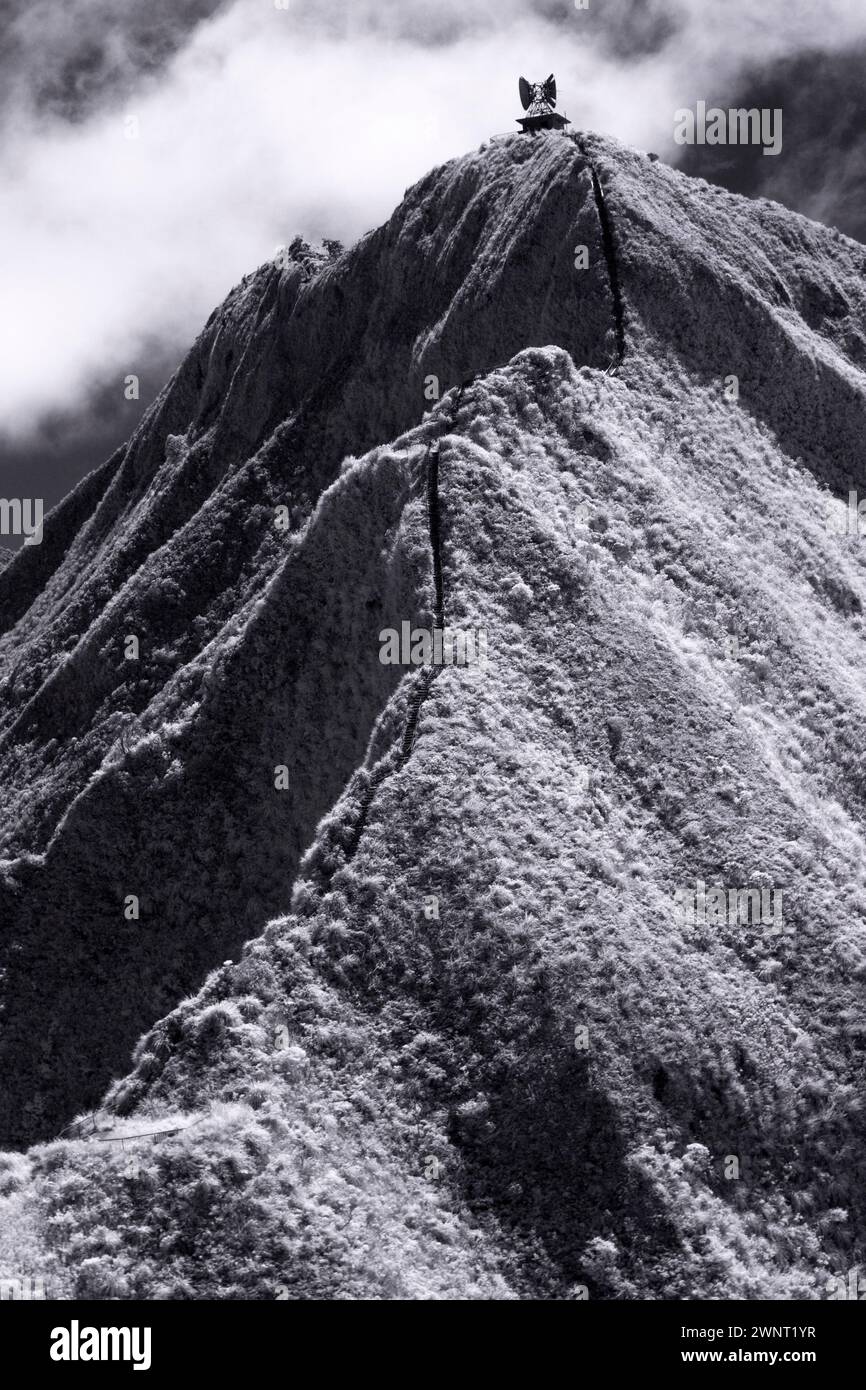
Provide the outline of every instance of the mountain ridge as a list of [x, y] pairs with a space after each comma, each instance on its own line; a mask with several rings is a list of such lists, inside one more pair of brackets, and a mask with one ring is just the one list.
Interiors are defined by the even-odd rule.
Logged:
[[[146, 544], [139, 534], [83, 574], [74, 555], [2, 644], [3, 920], [11, 923], [0, 1055], [17, 1084], [0, 1106], [5, 1143], [32, 1144], [98, 1101], [139, 1035], [133, 1068], [98, 1105], [104, 1123], [126, 1134], [179, 1112], [200, 1122], [141, 1158], [137, 1177], [78, 1120], [78, 1136], [8, 1156], [6, 1268], [27, 1253], [64, 1297], [313, 1297], [813, 1297], [862, 1250], [863, 785], [855, 730], [862, 726], [863, 562], [855, 541], [829, 526], [845, 508], [832, 494], [860, 481], [866, 330], [861, 247], [775, 207], [723, 194], [592, 135], [571, 139], [516, 137], [427, 175], [386, 226], [309, 279], [287, 271], [291, 305], [321, 286], [326, 327], [349, 265], [373, 354], [351, 376], [294, 363], [294, 385], [272, 392], [263, 362], [282, 364], [281, 279], [265, 269], [229, 300], [253, 305], [238, 340], [251, 377], [228, 385], [222, 420], [155, 463], [184, 414], [205, 422], [225, 363], [217, 314], [203, 386], [192, 391], [204, 349], [194, 348], [78, 535], [102, 545], [125, 508], [164, 526], [190, 474], [192, 514], [103, 607], [99, 595]], [[397, 672], [377, 660], [381, 629], [442, 619], [489, 633], [488, 666]], [[779, 938], [736, 921], [689, 928], [671, 912], [676, 891], [716, 882], [783, 893], [786, 930]], [[134, 626], [151, 665], [164, 644], [166, 677], [128, 687], [103, 656]], [[78, 669], [44, 681], [20, 667], [71, 628]], [[193, 596], [198, 542], [237, 550]], [[332, 441], [307, 475], [279, 451], [304, 426], [306, 452]], [[622, 362], [598, 194], [608, 215], [626, 352]], [[122, 938], [122, 900], [138, 875], [145, 919]], [[89, 1196], [59, 1242], [45, 1235], [70, 1207], [56, 1186]], [[44, 984], [59, 940], [64, 948], [69, 1004]], [[288, 501], [300, 515], [276, 542], [269, 510]], [[63, 766], [61, 736], [75, 724], [88, 746]], [[385, 290], [365, 276], [380, 249], [394, 273]], [[256, 443], [288, 400], [305, 413]], [[289, 809], [272, 788], [281, 764], [290, 770]], [[381, 427], [392, 431], [346, 459], [342, 439], [364, 442]], [[186, 643], [190, 604], [207, 612], [199, 634]], [[96, 615], [84, 638], [73, 629], [90, 602]], [[440, 375], [440, 400], [424, 399], [429, 375]], [[234, 541], [259, 505], [251, 540]]]

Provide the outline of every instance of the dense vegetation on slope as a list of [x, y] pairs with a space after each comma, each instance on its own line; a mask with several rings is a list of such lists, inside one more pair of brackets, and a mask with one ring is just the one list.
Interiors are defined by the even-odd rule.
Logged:
[[[88, 1047], [88, 1025], [73, 1018], [83, 978], [99, 963], [87, 1006], [120, 1049], [224, 954], [248, 946], [145, 1033], [130, 1072], [66, 1138], [0, 1159], [2, 1273], [41, 1273], [58, 1297], [616, 1298], [825, 1297], [830, 1276], [858, 1267], [864, 1239], [863, 981], [866, 970], [863, 758], [865, 569], [860, 536], [841, 533], [846, 503], [829, 490], [857, 486], [865, 410], [863, 248], [768, 204], [749, 204], [602, 141], [587, 140], [615, 233], [628, 351], [617, 375], [601, 370], [613, 353], [612, 304], [589, 168], [573, 141], [556, 137], [497, 144], [424, 179], [378, 239], [388, 266], [393, 351], [423, 359], [409, 322], [427, 269], [424, 217], [438, 209], [438, 278], [454, 259], [453, 305], [472, 304], [439, 364], [443, 387], [474, 378], [423, 415], [422, 370], [390, 435], [380, 424], [405, 389], [405, 372], [365, 387], [376, 447], [316, 475], [324, 489], [268, 570], [271, 537], [199, 652], [172, 647], [159, 691], [144, 690], [135, 741], [86, 769], [117, 710], [118, 687], [87, 668], [10, 727], [6, 754], [26, 790], [39, 756], [62, 760], [75, 801], [52, 826], [64, 795], [35, 784], [34, 854], [4, 864], [11, 978], [30, 979], [34, 961], [67, 952], [75, 985], [49, 1049], [7, 1069], [28, 1084], [37, 1065], [53, 1116], [70, 1116], [74, 1045]], [[381, 628], [432, 621], [437, 562], [447, 623], [488, 632], [488, 665], [443, 669], [434, 680], [378, 662]], [[216, 491], [126, 582], [130, 605], [148, 574], [187, 590], [195, 571], [184, 535], [225, 537], [220, 516], [241, 518], [271, 443], [250, 464], [231, 461]], [[683, 922], [674, 895], [702, 884], [781, 893], [784, 931], [758, 921]], [[47, 644], [87, 578], [67, 562], [6, 641], [10, 654]], [[161, 910], [130, 924], [87, 897], [114, 873], [118, 903], [136, 871]], [[372, 301], [362, 270], [370, 239], [310, 283], [341, 276], [355, 316]], [[312, 438], [337, 438], [346, 398], [308, 409]], [[129, 619], [107, 605], [87, 630], [94, 652]], [[430, 446], [438, 442], [438, 536], [426, 511]], [[505, 208], [517, 195], [541, 209], [529, 236]], [[61, 734], [78, 717], [86, 747], [77, 768]], [[482, 318], [489, 277], [514, 291]], [[224, 903], [246, 912], [235, 936], [218, 927]], [[61, 907], [72, 863], [80, 869], [70, 919]], [[100, 553], [109, 569], [123, 543], [107, 528]], [[219, 429], [239, 439], [229, 390]], [[289, 765], [290, 793], [274, 791], [274, 764]], [[590, 272], [573, 266], [577, 243], [590, 245]], [[168, 1126], [182, 1131], [157, 1139], [118, 1140]], [[388, 355], [382, 320], [373, 339], [380, 365]], [[247, 350], [269, 361], [260, 325]], [[20, 1017], [44, 1007], [21, 989]]]
[[[400, 559], [381, 552], [403, 504], [399, 490], [362, 506], [383, 509], [377, 525], [332, 556], [326, 518], [310, 519], [346, 460], [418, 423], [431, 403], [428, 392], [506, 359], [527, 342], [568, 344], [582, 361], [606, 362], [607, 304], [603, 264], [575, 284], [570, 249], [574, 235], [597, 239], [596, 206], [575, 146], [500, 147], [441, 168], [417, 185], [386, 226], [334, 261], [293, 242], [283, 261], [250, 275], [217, 312], [127, 449], [85, 481], [46, 523], [43, 545], [27, 549], [0, 579], [0, 854], [0, 920], [9, 924], [1, 939], [0, 1142], [17, 1145], [53, 1135], [77, 1109], [97, 1101], [111, 1077], [124, 1069], [137, 1036], [284, 906], [300, 853], [363, 755], [372, 722], [394, 677], [383, 667], [359, 673], [351, 637], [415, 615], [417, 604], [401, 587]], [[130, 928], [123, 906], [132, 894], [140, 899], [140, 926]], [[289, 767], [289, 791], [274, 796], [274, 768]], [[429, 555], [404, 580], [426, 586]], [[542, 255], [534, 237], [540, 216], [549, 242]], [[128, 659], [130, 636], [138, 641], [138, 659]]]

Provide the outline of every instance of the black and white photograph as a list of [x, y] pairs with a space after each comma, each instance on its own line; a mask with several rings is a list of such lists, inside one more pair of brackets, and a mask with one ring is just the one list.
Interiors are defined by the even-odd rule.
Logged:
[[187, 1329], [212, 1337], [259, 1337], [306, 1335], [292, 1304], [347, 1302], [573, 1302], [568, 1340], [596, 1336], [610, 1371], [724, 1363], [829, 1367], [866, 1284], [866, 0], [0, 0], [0, 1330], [19, 1342], [26, 1372], [88, 1375], [91, 1361], [162, 1377], [193, 1369]]

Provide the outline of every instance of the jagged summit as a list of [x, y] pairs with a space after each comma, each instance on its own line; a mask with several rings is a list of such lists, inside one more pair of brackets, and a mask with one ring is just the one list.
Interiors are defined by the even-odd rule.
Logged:
[[[0, 1132], [10, 1148], [50, 1139], [85, 1109], [101, 1112], [64, 1140], [6, 1159], [0, 1266], [37, 1270], [61, 1297], [375, 1297], [600, 1297], [816, 1297], [833, 1271], [854, 1266], [863, 1242], [862, 980], [866, 957], [862, 756], [865, 565], [834, 493], [861, 485], [866, 356], [863, 247], [775, 205], [736, 198], [595, 135], [500, 139], [425, 176], [382, 228], [318, 266], [305, 254], [251, 274], [217, 311], [129, 445], [86, 479], [0, 577], [0, 1008]], [[487, 632], [487, 667], [400, 668], [379, 661], [381, 631], [443, 622]], [[675, 914], [674, 894], [701, 884], [783, 893], [782, 932]], [[154, 1129], [179, 1131], [148, 1147], [132, 1180], [115, 1139]]]

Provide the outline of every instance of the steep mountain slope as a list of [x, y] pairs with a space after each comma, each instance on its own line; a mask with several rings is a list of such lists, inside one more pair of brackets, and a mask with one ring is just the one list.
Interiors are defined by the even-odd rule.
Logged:
[[[864, 1257], [864, 901], [864, 564], [859, 535], [843, 535], [846, 489], [860, 486], [866, 403], [865, 249], [770, 204], [742, 201], [605, 141], [554, 136], [498, 142], [423, 179], [386, 226], [331, 263], [298, 249], [292, 270], [263, 269], [229, 297], [125, 453], [90, 477], [0, 578], [3, 627], [2, 1135], [9, 1146], [47, 1139], [121, 1073], [138, 1034], [134, 1068], [66, 1138], [3, 1159], [2, 1273], [39, 1270], [57, 1296], [134, 1297], [814, 1297]], [[441, 621], [487, 632], [487, 665], [418, 670], [381, 665], [379, 631]], [[703, 886], [771, 892], [782, 921], [682, 920], [674, 896]], [[140, 661], [123, 661], [127, 635], [140, 637]], [[292, 531], [273, 527], [278, 505], [291, 507]], [[126, 895], [140, 896], [140, 920], [125, 920]], [[428, 376], [440, 378], [442, 401], [424, 397]], [[170, 1128], [159, 1141], [119, 1139]]]
[[[320, 601], [335, 584], [325, 559], [310, 556], [303, 527], [350, 450], [362, 452], [421, 419], [432, 374], [442, 386], [506, 359], [526, 343], [568, 342], [582, 360], [605, 363], [608, 319], [603, 262], [576, 284], [571, 274], [573, 236], [598, 240], [595, 204], [573, 145], [566, 156], [545, 146], [498, 151], [445, 168], [421, 182], [387, 225], [330, 266], [299, 250], [286, 271], [267, 266], [241, 286], [218, 312], [124, 454], [89, 477], [47, 524], [44, 544], [29, 549], [0, 580], [2, 853], [11, 861], [0, 883], [0, 920], [15, 920], [0, 954], [5, 1025], [0, 1043], [2, 1069], [18, 1080], [0, 1104], [0, 1137], [13, 1144], [52, 1134], [79, 1106], [95, 1101], [141, 1031], [283, 906], [300, 851], [360, 760], [389, 677], [377, 664], [371, 694], [353, 690], [356, 674], [350, 651], [336, 651], [334, 685], [322, 696], [326, 672], [305, 657], [318, 625], [321, 645], [335, 640]], [[347, 628], [377, 631], [392, 610], [383, 575], [371, 575], [368, 594], [349, 585]], [[45, 988], [45, 960], [54, 957], [60, 921], [75, 923], [59, 991]], [[142, 929], [132, 935], [122, 913], [129, 894], [142, 899]], [[290, 791], [274, 796], [274, 766], [289, 765]], [[551, 240], [543, 257], [534, 241], [540, 217]], [[275, 526], [278, 507], [289, 508], [291, 531]], [[130, 635], [139, 643], [140, 659], [126, 660]], [[30, 1039], [35, 1028], [45, 1053], [36, 1057]], [[355, 700], [352, 718], [330, 717]]]

